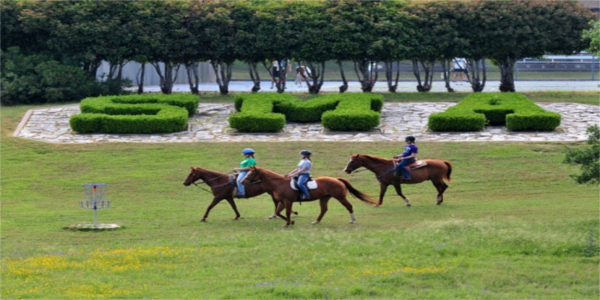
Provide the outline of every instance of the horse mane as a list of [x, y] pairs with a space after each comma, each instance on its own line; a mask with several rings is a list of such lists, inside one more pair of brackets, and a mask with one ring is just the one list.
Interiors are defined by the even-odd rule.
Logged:
[[260, 171], [277, 177], [284, 178], [284, 176], [269, 170], [263, 168], [257, 167], [255, 167], [256, 169]]
[[384, 158], [379, 156], [366, 154], [356, 154], [360, 157], [365, 157], [370, 160], [375, 162], [384, 163], [388, 163], [392, 160]]
[[216, 174], [218, 176], [229, 175], [227, 174], [218, 172], [209, 170], [204, 168], [198, 167], [191, 167], [195, 170], [197, 170], [205, 173], [209, 173]]

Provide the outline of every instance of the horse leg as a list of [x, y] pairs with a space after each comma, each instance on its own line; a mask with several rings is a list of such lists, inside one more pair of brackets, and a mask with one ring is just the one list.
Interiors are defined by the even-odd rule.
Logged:
[[[277, 210], [278, 204], [279, 202], [271, 195], [273, 203], [274, 203], [275, 209], [274, 213], [270, 216], [269, 215], [268, 219], [275, 219], [278, 215]], [[292, 210], [292, 214], [297, 215], [298, 215], [298, 212]], [[283, 208], [282, 209], [283, 211]]]
[[[208, 218], [209, 213], [215, 205], [216, 206], [220, 201], [224, 200], [222, 199], [213, 198], [212, 202], [209, 205], [203, 217], [200, 221], [202, 222], [206, 222], [207, 216]], [[239, 217], [239, 213], [235, 207], [234, 210], [236, 212], [238, 219]]]
[[321, 210], [317, 220], [311, 223], [313, 225], [319, 224], [324, 216], [328, 209], [328, 200], [332, 197], [327, 196], [326, 197], [320, 198], [320, 204]]
[[379, 201], [377, 205], [374, 206], [377, 207], [383, 205], [383, 199], [388, 187], [388, 184], [385, 184], [380, 182], [380, 190]]
[[288, 227], [290, 225], [294, 224], [291, 220], [291, 213], [292, 209], [293, 201], [286, 200], [285, 202], [286, 216], [286, 225], [284, 225], [284, 227]]
[[399, 184], [394, 184], [394, 187], [398, 195], [406, 202], [406, 206], [410, 207], [411, 205], [411, 204], [408, 198], [404, 196], [402, 192], [401, 185]]
[[238, 220], [240, 219], [240, 215], [238, 211], [234, 200], [232, 199], [234, 198], [228, 198], [226, 199], [235, 212], [236, 214], [236, 218], [235, 216], [234, 220]]
[[353, 207], [351, 203], [344, 197], [340, 198], [336, 198], [348, 211], [350, 213], [350, 217], [351, 219], [349, 223], [352, 224], [354, 224], [356, 220], [353, 210]]
[[432, 181], [438, 192], [438, 194], [436, 200], [437, 201], [436, 204], [438, 205], [442, 204], [443, 200], [443, 194], [448, 187], [448, 185], [442, 180], [444, 179], [438, 179], [440, 180]]
[[276, 207], [275, 214], [277, 216], [278, 216], [284, 220], [288, 221], [287, 220], [287, 218], [283, 215], [281, 213], [285, 207], [285, 206], [282, 202], [278, 202]]

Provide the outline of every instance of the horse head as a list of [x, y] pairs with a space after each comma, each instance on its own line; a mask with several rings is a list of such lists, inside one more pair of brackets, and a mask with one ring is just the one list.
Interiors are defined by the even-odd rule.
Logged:
[[191, 167], [191, 171], [183, 183], [184, 186], [188, 186], [195, 182], [195, 181], [199, 180], [201, 176], [200, 171], [200, 170], [194, 167]]
[[241, 182], [243, 185], [247, 185], [254, 181], [257, 181], [254, 179], [259, 179], [260, 177], [260, 172], [257, 168], [253, 166], [254, 167], [250, 167], [250, 169], [246, 176]]
[[350, 161], [348, 163], [344, 170], [345, 173], [350, 174], [355, 170], [363, 166], [362, 162], [359, 158], [359, 154], [355, 154], [357, 155], [351, 155]]

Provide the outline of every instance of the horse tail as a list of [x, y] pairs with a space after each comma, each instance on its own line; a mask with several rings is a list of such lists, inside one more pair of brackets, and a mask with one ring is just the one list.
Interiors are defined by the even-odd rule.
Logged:
[[336, 178], [343, 183], [351, 194], [362, 201], [366, 203], [373, 204], [375, 205], [376, 203], [372, 197], [354, 188], [348, 180], [344, 178]]
[[452, 182], [453, 180], [451, 178], [452, 169], [452, 165], [450, 161], [443, 161], [443, 162], [448, 168], [448, 169], [447, 173], [446, 173], [444, 178], [448, 181]]

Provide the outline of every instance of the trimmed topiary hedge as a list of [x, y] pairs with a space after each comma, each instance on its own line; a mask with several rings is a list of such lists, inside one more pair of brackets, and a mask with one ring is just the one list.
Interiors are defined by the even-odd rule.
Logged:
[[444, 112], [431, 114], [428, 121], [428, 128], [434, 131], [476, 131], [483, 130], [486, 124], [500, 126], [506, 126], [508, 130], [519, 131], [552, 131], [561, 124], [561, 114], [546, 111], [527, 98], [523, 95], [518, 93], [476, 93], [466, 97], [457, 104]]
[[306, 101], [301, 101], [290, 94], [245, 94], [236, 96], [235, 107], [239, 113], [230, 115], [229, 122], [231, 127], [241, 131], [254, 132], [275, 132], [283, 129], [287, 121], [296, 122], [315, 122], [322, 121], [323, 126], [331, 130], [346, 131], [353, 130], [368, 130], [379, 125], [380, 113], [383, 106], [383, 96], [372, 94], [335, 94], [323, 96]]
[[198, 107], [199, 99], [197, 95], [133, 95], [129, 96], [112, 96], [89, 98], [82, 100], [80, 104], [82, 114], [70, 116], [70, 125], [73, 130], [82, 133], [165, 133], [185, 130], [188, 122], [188, 117], [194, 115]]

